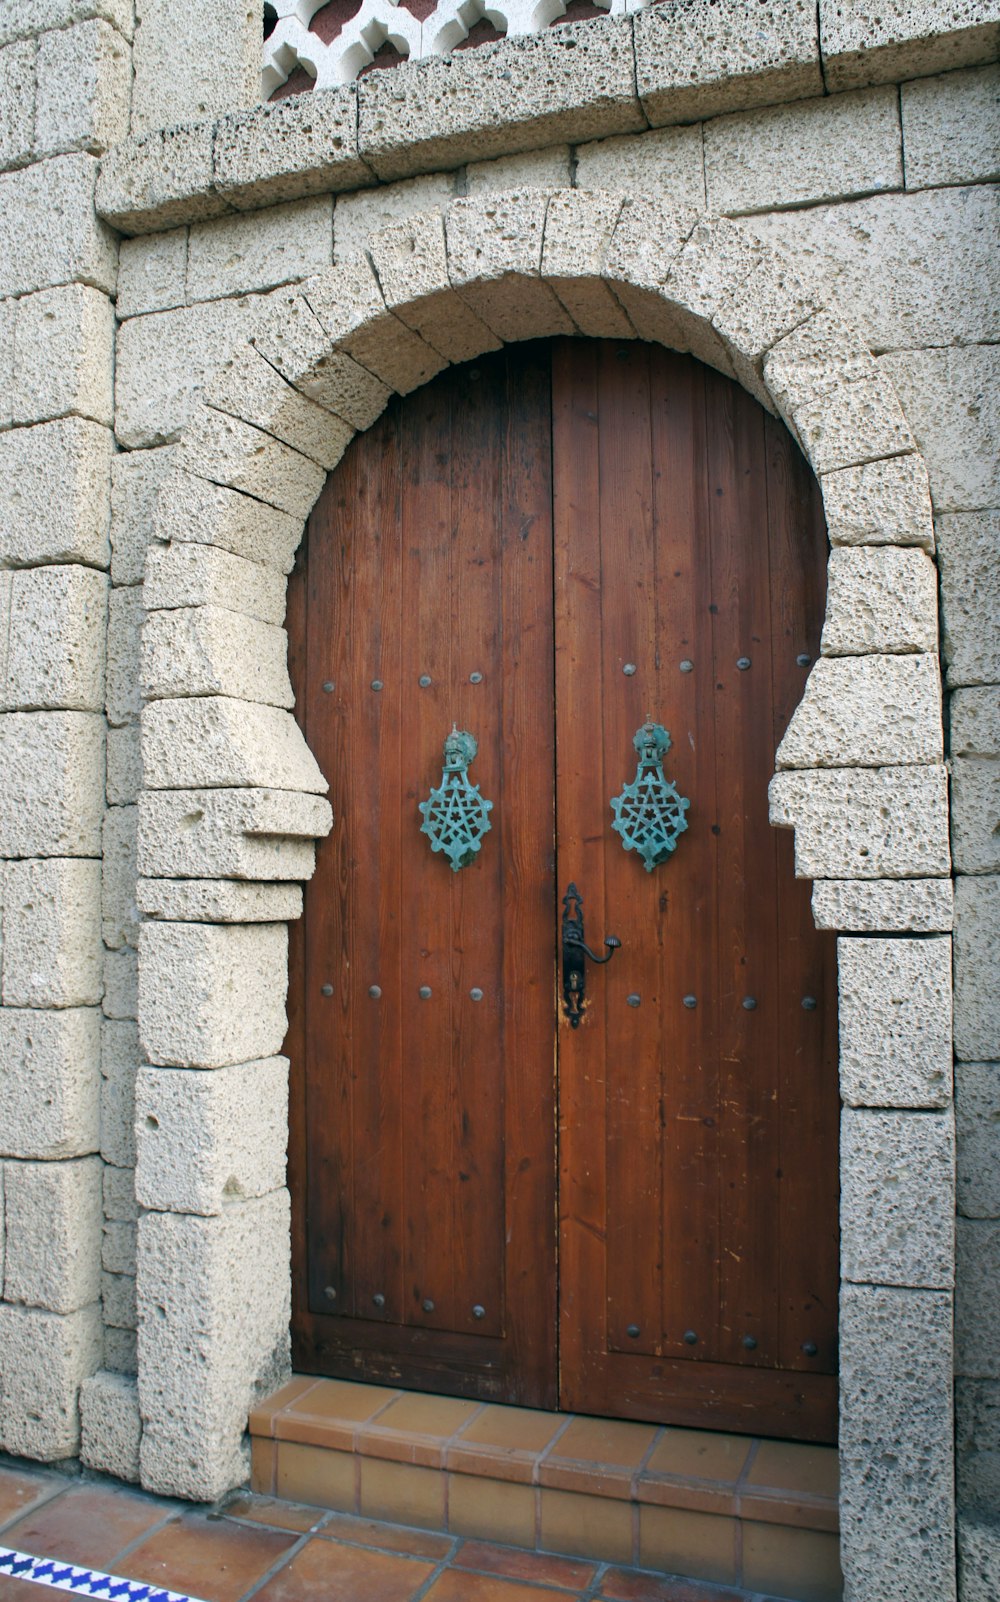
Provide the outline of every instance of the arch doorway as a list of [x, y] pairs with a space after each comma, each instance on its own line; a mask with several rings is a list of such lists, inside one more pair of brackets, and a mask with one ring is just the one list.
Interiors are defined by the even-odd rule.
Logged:
[[[389, 408], [332, 473], [310, 521], [290, 588], [288, 622], [299, 722], [330, 783], [335, 825], [320, 851], [291, 953], [293, 1356], [298, 1369], [529, 1405], [821, 1441], [835, 1438], [838, 1127], [835, 942], [813, 928], [808, 885], [794, 879], [791, 836], [769, 828], [766, 797], [774, 756], [820, 644], [827, 548], [819, 489], [786, 430], [734, 383], [691, 359], [645, 344], [566, 339], [513, 346], [447, 373]], [[440, 819], [457, 786], [467, 805]]]

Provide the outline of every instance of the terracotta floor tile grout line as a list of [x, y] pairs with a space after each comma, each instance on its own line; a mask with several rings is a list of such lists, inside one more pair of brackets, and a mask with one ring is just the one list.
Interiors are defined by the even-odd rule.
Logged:
[[267, 1584], [285, 1569], [315, 1537], [311, 1530], [301, 1534], [249, 1588], [240, 1595], [238, 1602], [248, 1602]]
[[[36, 1499], [15, 1510], [8, 1519], [0, 1521], [0, 1535], [10, 1527], [29, 1514], [37, 1512], [43, 1507], [54, 1501], [68, 1489], [68, 1485], [61, 1485], [51, 1490], [48, 1495], [39, 1495]], [[24, 1472], [19, 1469], [12, 1472]], [[7, 1467], [3, 1463], [0, 1467]]]
[[178, 1517], [179, 1509], [176, 1505], [168, 1510], [165, 1516], [138, 1534], [118, 1551], [108, 1561], [109, 1572], [117, 1572], [116, 1566], [129, 1558], [134, 1550], [153, 1536], [162, 1532], [172, 1521]]
[[430, 1575], [418, 1587], [411, 1595], [409, 1602], [420, 1602], [427, 1594], [431, 1587], [451, 1566], [454, 1558], [460, 1549], [462, 1543], [460, 1538], [455, 1537], [447, 1554], [440, 1559]]
[[313, 1384], [309, 1385], [293, 1399], [271, 1414], [269, 1421], [269, 1434], [271, 1439], [278, 1439], [277, 1430], [278, 1421], [290, 1412], [294, 1412], [300, 1403], [316, 1389], [324, 1383], [321, 1377], [317, 1377]]

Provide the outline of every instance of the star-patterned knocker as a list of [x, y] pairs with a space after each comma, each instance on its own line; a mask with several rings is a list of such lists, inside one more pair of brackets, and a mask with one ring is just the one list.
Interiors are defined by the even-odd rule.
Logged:
[[470, 783], [467, 770], [477, 752], [478, 744], [473, 734], [453, 728], [444, 745], [444, 766], [441, 786], [431, 791], [428, 799], [418, 804], [423, 820], [420, 831], [428, 835], [433, 852], [445, 851], [455, 872], [472, 863], [480, 849], [482, 838], [492, 828], [488, 816], [494, 803], [482, 797], [478, 786]]
[[668, 859], [675, 849], [679, 835], [689, 827], [685, 816], [691, 801], [680, 795], [674, 783], [665, 779], [661, 762], [672, 744], [668, 730], [649, 719], [635, 734], [633, 744], [639, 755], [636, 777], [610, 803], [615, 816], [613, 828], [620, 834], [625, 850], [636, 850], [643, 859], [647, 872]]

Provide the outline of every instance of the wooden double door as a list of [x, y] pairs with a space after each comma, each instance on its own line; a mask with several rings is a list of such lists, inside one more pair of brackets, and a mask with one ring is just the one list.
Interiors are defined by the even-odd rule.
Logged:
[[[289, 631], [299, 719], [330, 784], [334, 818], [293, 936], [289, 1052], [293, 1062], [294, 1360], [300, 1369], [530, 1405], [819, 1440], [834, 1439], [836, 1404], [837, 1154], [836, 997], [833, 941], [813, 929], [808, 884], [794, 880], [791, 837], [768, 826], [767, 789], [775, 752], [819, 645], [827, 547], [817, 485], [786, 431], [736, 385], [691, 359], [641, 344], [566, 340], [512, 347], [450, 372], [390, 408], [329, 477], [290, 586]], [[636, 778], [635, 734], [648, 720], [670, 731], [663, 775], [690, 804], [674, 851], [651, 871], [614, 829], [610, 800]], [[442, 783], [443, 742], [455, 726], [478, 743], [467, 777], [494, 804], [477, 854], [457, 872], [421, 829], [420, 802]], [[601, 956], [606, 935], [622, 942], [606, 964], [586, 962], [582, 1021], [573, 1027], [564, 1000], [563, 909], [570, 883], [581, 897], [587, 944]]]

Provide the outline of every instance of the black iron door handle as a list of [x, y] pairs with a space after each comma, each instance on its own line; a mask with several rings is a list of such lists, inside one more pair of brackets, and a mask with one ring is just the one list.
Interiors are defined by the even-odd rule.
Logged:
[[562, 937], [563, 989], [564, 1010], [571, 1026], [577, 1028], [583, 1014], [586, 987], [585, 962], [586, 957], [600, 965], [607, 963], [622, 944], [616, 936], [607, 936], [603, 942], [608, 951], [606, 956], [597, 956], [585, 942], [582, 900], [575, 884], [571, 883], [563, 899]]

